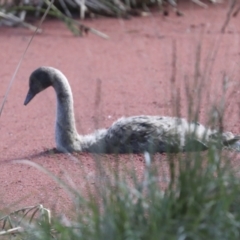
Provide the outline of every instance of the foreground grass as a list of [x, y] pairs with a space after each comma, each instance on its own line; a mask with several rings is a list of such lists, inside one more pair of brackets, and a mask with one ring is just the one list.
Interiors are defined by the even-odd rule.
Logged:
[[[168, 156], [169, 170], [171, 178], [167, 188], [163, 190], [158, 169], [156, 167], [154, 161], [150, 165], [147, 160], [144, 175], [140, 178], [135, 171], [127, 172], [122, 176], [117, 172], [112, 172], [111, 177], [100, 182], [96, 189], [89, 191], [89, 196], [86, 198], [82, 197], [80, 193], [65, 185], [66, 189], [75, 195], [75, 221], [53, 219], [51, 224], [46, 221], [42, 221], [40, 225], [34, 227], [28, 228], [24, 239], [109, 239], [213, 239], [239, 239], [240, 235], [240, 215], [239, 211], [240, 201], [240, 187], [239, 180], [227, 163], [229, 159], [213, 147], [207, 152], [203, 154], [197, 153], [184, 154], [172, 156]], [[105, 170], [102, 169], [103, 177]]]

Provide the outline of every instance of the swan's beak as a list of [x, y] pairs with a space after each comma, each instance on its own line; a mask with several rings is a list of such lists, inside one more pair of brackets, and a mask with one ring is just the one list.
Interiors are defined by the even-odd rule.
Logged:
[[24, 105], [26, 105], [33, 99], [36, 94], [35, 94], [29, 89], [28, 93], [24, 102]]

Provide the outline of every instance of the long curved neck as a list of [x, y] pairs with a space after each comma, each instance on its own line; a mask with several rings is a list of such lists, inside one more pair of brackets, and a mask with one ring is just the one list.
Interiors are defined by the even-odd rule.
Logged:
[[75, 149], [74, 145], [76, 145], [76, 141], [78, 140], [78, 134], [76, 129], [75, 122], [73, 103], [73, 98], [71, 89], [67, 79], [66, 78], [61, 72], [57, 72], [57, 73], [54, 78], [52, 85], [56, 92], [57, 102], [57, 110], [55, 130], [55, 138], [57, 146], [57, 148], [66, 151], [70, 151]]

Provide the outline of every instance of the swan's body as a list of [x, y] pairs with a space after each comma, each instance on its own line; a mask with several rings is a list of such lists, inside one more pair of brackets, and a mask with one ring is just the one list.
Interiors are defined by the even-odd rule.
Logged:
[[[206, 150], [211, 142], [219, 142], [221, 146], [234, 144], [240, 139], [229, 132], [218, 134], [218, 131], [208, 129], [198, 123], [189, 123], [186, 119], [171, 117], [149, 116], [136, 116], [118, 119], [109, 129], [100, 129], [89, 135], [79, 135], [76, 130], [74, 114], [72, 92], [67, 79], [59, 70], [51, 67], [40, 67], [31, 74], [29, 81], [29, 90], [24, 105], [27, 105], [35, 95], [50, 86], [55, 89], [57, 97], [57, 112], [55, 130], [55, 134], [56, 146], [59, 151], [66, 152], [73, 152], [78, 151], [82, 152], [105, 153], [140, 153], [146, 151], [163, 153], [164, 152], [192, 151], [197, 150]], [[220, 141], [216, 140], [220, 137]]]

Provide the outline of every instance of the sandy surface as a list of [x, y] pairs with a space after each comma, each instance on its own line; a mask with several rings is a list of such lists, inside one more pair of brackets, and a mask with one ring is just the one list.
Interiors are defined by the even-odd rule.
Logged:
[[[61, 22], [53, 21], [44, 22], [43, 27], [44, 33], [35, 37], [24, 59], [11, 90], [0, 119], [0, 161], [1, 165], [0, 182], [0, 196], [1, 206], [15, 209], [19, 207], [41, 203], [45, 206], [60, 211], [64, 211], [70, 206], [71, 200], [62, 188], [55, 184], [51, 178], [34, 168], [20, 163], [16, 164], [11, 161], [27, 159], [39, 164], [63, 179], [70, 179], [83, 193], [89, 185], [94, 185], [98, 180], [95, 171], [95, 157], [89, 154], [76, 154], [72, 156], [64, 154], [47, 154], [43, 152], [54, 147], [55, 95], [52, 88], [38, 95], [26, 108], [23, 104], [28, 88], [28, 77], [33, 70], [42, 65], [53, 66], [62, 70], [69, 80], [73, 90], [77, 127], [80, 134], [87, 134], [98, 128], [107, 127], [118, 117], [143, 114], [150, 115], [176, 115], [176, 101], [172, 100], [172, 94], [179, 94], [179, 114], [184, 117], [188, 116], [187, 107], [189, 103], [186, 99], [186, 86], [188, 86], [192, 95], [197, 95], [194, 71], [197, 60], [197, 45], [201, 45], [200, 72], [202, 87], [202, 99], [199, 113], [201, 122], [206, 123], [211, 104], [220, 103], [220, 98], [223, 94], [223, 81], [225, 73], [228, 82], [225, 100], [226, 104], [226, 110], [224, 120], [224, 126], [226, 130], [240, 133], [239, 112], [240, 80], [240, 33], [239, 16], [231, 20], [224, 35], [220, 33], [227, 11], [227, 5], [212, 6], [206, 10], [194, 5], [179, 7], [185, 13], [185, 17], [177, 17], [172, 11], [168, 17], [164, 17], [159, 13], [155, 13], [150, 17], [127, 20], [109, 19], [87, 20], [85, 24], [93, 27], [109, 35], [110, 39], [105, 40], [91, 34], [83, 38], [74, 37]], [[1, 28], [0, 75], [1, 82], [0, 95], [2, 99], [15, 69], [27, 45], [32, 33], [26, 29], [18, 28]], [[137, 171], [140, 177], [144, 168], [143, 156], [121, 156], [118, 161], [121, 166], [127, 165]], [[164, 156], [157, 155], [162, 174], [167, 173], [167, 164]], [[106, 165], [110, 162], [115, 162], [110, 156], [100, 159]], [[176, 61], [176, 71], [173, 75], [173, 56]], [[97, 91], [101, 95], [96, 105]], [[96, 87], [101, 81], [101, 88]]]

